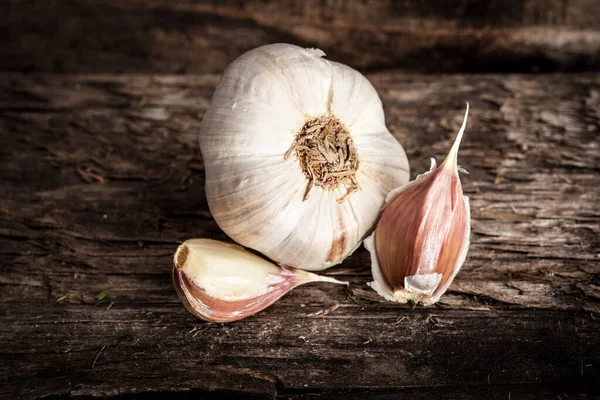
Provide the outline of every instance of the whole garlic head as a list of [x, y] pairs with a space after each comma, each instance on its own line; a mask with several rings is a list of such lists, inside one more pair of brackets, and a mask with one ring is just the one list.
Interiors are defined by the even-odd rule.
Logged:
[[373, 226], [389, 191], [409, 181], [409, 167], [404, 150], [386, 128], [381, 100], [368, 80], [350, 67], [323, 59], [323, 51], [284, 44], [273, 44], [251, 50], [237, 59], [228, 67], [217, 86], [212, 102], [203, 119], [200, 137], [200, 143], [206, 171], [206, 194], [211, 212], [219, 226], [236, 242], [260, 252], [280, 263], [306, 270], [322, 270], [340, 262], [357, 248], [366, 234]]

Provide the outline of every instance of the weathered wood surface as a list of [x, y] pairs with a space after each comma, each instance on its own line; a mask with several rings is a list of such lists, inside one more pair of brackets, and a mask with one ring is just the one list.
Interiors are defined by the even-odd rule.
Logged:
[[0, 22], [0, 70], [50, 72], [105, 72], [218, 73], [242, 52], [267, 43], [288, 42], [310, 47], [319, 47], [334, 59], [365, 70], [378, 71], [392, 68], [423, 72], [520, 72], [543, 71], [600, 71], [600, 2], [596, 0], [370, 0], [362, 1], [350, 0], [206, 1], [130, 0], [76, 1], [54, 0], [4, 0]]
[[[427, 76], [381, 73], [368, 75], [382, 96], [389, 127], [408, 152], [413, 177], [428, 168], [430, 156], [441, 158], [448, 149], [460, 123], [466, 100], [472, 105], [469, 124], [458, 161], [471, 172], [463, 177], [464, 189], [471, 199], [473, 223], [472, 246], [465, 266], [438, 307], [422, 308], [385, 303], [365, 285], [369, 280], [368, 254], [362, 248], [331, 273], [351, 282], [349, 288], [315, 284], [296, 289], [266, 311], [234, 324], [209, 324], [196, 320], [180, 305], [170, 280], [171, 256], [179, 242], [195, 236], [227, 240], [208, 213], [203, 187], [204, 172], [196, 136], [218, 76], [83, 75], [75, 76], [2, 74], [0, 80], [0, 361], [0, 397], [10, 399], [72, 398], [87, 396], [189, 398], [213, 394], [228, 396], [254, 394], [259, 398], [300, 398], [329, 397], [393, 399], [427, 395], [437, 398], [564, 398], [577, 394], [600, 395], [600, 148], [600, 76], [592, 75], [500, 76]], [[94, 297], [104, 291], [108, 296], [99, 302]]]

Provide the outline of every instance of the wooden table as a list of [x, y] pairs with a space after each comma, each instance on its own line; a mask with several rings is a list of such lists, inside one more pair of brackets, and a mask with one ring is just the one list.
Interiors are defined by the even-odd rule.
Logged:
[[227, 240], [210, 215], [204, 193], [204, 171], [198, 143], [199, 124], [209, 102], [219, 75], [68, 75], [3, 73], [0, 77], [0, 311], [0, 399], [109, 398], [154, 398], [195, 399], [210, 395], [263, 398], [303, 398], [398, 399], [425, 396], [441, 399], [486, 398], [502, 399], [573, 398], [600, 395], [600, 77], [596, 75], [404, 75], [400, 73], [378, 73], [367, 75], [382, 96], [388, 126], [409, 154], [412, 178], [428, 168], [430, 156], [441, 159], [449, 148], [463, 115], [465, 100], [471, 103], [469, 123], [458, 162], [471, 172], [461, 177], [472, 208], [472, 243], [468, 259], [453, 285], [437, 306], [427, 308], [386, 303], [365, 285], [370, 279], [368, 253], [362, 248], [328, 274], [350, 281], [350, 287], [311, 284], [296, 289], [267, 310], [245, 320], [228, 324], [211, 324], [197, 320], [182, 307], [171, 284], [171, 257], [179, 242], [196, 236]]

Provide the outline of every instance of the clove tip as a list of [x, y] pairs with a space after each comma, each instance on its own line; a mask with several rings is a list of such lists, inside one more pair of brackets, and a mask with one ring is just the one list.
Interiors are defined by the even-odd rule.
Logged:
[[314, 282], [325, 282], [344, 285], [349, 287], [349, 282], [339, 280], [329, 276], [321, 275], [309, 272], [307, 271], [295, 270], [299, 277], [299, 284]]
[[464, 132], [466, 127], [469, 110], [469, 104], [470, 103], [466, 102], [466, 109], [462, 124], [460, 129], [450, 150], [446, 158], [442, 164], [442, 166], [447, 166], [453, 168], [457, 174], [457, 156]]

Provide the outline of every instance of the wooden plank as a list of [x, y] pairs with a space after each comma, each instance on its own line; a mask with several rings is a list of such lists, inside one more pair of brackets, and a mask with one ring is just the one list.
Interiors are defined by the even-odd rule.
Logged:
[[[218, 76], [85, 75], [71, 76], [2, 74], [0, 81], [0, 264], [0, 398], [36, 399], [62, 395], [122, 398], [129, 395], [188, 398], [211, 395], [293, 398], [349, 396], [353, 398], [410, 398], [423, 393], [442, 398], [536, 398], [553, 395], [600, 394], [600, 360], [600, 246], [599, 179], [600, 79], [597, 75], [484, 75], [430, 76], [380, 73], [368, 75], [382, 96], [389, 128], [408, 151], [413, 177], [428, 168], [430, 156], [443, 158], [461, 121], [465, 101], [471, 102], [470, 120], [459, 161], [471, 174], [463, 176], [464, 189], [471, 199], [473, 219], [472, 245], [466, 264], [439, 307], [422, 308], [385, 303], [364, 284], [369, 281], [368, 255], [362, 248], [340, 266], [327, 272], [352, 282], [350, 287], [310, 285], [297, 289], [270, 308], [246, 320], [230, 324], [208, 324], [194, 319], [180, 304], [170, 282], [171, 257], [178, 243], [193, 236], [227, 240], [210, 216], [204, 196], [204, 172], [197, 141], [200, 122], [216, 84]], [[107, 297], [98, 303], [94, 297], [105, 290]], [[334, 305], [340, 306], [325, 315], [318, 312]]]
[[8, 0], [3, 3], [3, 17], [0, 21], [0, 70], [51, 72], [101, 72], [220, 73], [233, 59], [246, 50], [268, 43], [285, 42], [322, 49], [334, 59], [363, 70], [378, 71], [390, 69], [425, 72], [514, 72], [549, 71], [597, 71], [600, 66], [600, 3], [596, 0], [440, 0], [424, 2], [419, 0], [311, 1], [198, 1], [132, 0], [120, 1]]

